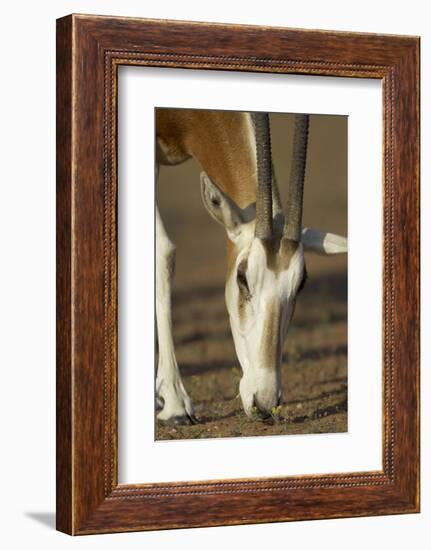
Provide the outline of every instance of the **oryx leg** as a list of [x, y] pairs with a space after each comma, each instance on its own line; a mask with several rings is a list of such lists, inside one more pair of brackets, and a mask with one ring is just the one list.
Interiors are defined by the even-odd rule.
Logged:
[[161, 420], [174, 423], [186, 423], [195, 421], [191, 401], [184, 387], [179, 370], [175, 354], [172, 331], [171, 300], [171, 284], [175, 267], [175, 247], [168, 237], [157, 206], [156, 208], [156, 312], [159, 354], [156, 381], [156, 397], [163, 407], [157, 416]]

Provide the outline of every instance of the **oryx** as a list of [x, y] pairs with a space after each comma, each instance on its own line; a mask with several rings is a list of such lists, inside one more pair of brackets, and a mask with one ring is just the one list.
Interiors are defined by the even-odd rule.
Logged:
[[[283, 345], [294, 310], [296, 297], [305, 279], [304, 249], [323, 254], [346, 253], [347, 238], [302, 227], [303, 191], [309, 120], [308, 115], [295, 115], [294, 146], [285, 212], [281, 207], [278, 189], [273, 177], [269, 117], [267, 113], [258, 113], [173, 109], [157, 110], [156, 131], [157, 172], [160, 164], [177, 164], [193, 156], [201, 165], [201, 190], [203, 202], [210, 215], [225, 228], [228, 242], [225, 299], [236, 351], [242, 370], [239, 391], [245, 413], [250, 416], [255, 409], [266, 416], [280, 403], [282, 396], [280, 368]], [[157, 401], [161, 409], [157, 418], [171, 422], [195, 422], [192, 403], [183, 385], [174, 350], [171, 315], [171, 284], [174, 273], [175, 247], [167, 235], [159, 212], [156, 207], [156, 310], [159, 350], [156, 390]]]

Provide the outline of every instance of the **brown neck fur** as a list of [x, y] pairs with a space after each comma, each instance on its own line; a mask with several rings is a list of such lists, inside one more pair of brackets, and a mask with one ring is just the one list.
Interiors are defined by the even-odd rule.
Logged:
[[[254, 135], [249, 114], [244, 112], [177, 109], [157, 109], [156, 120], [158, 144], [157, 151], [157, 161], [162, 164], [175, 164], [183, 161], [192, 156], [199, 162], [210, 178], [242, 208], [256, 201], [256, 183], [257, 173]], [[228, 240], [228, 271], [232, 268], [235, 257], [235, 251], [232, 243]]]

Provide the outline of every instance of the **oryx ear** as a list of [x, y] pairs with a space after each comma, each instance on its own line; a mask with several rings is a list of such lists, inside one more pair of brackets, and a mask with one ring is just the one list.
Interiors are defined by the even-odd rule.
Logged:
[[348, 243], [347, 238], [331, 233], [320, 231], [316, 229], [307, 228], [303, 228], [301, 240], [305, 251], [311, 251], [323, 255], [327, 255], [347, 253], [348, 247]]
[[233, 241], [239, 236], [244, 219], [243, 212], [240, 207], [209, 178], [205, 172], [201, 172], [201, 190], [203, 202], [210, 215], [217, 221], [224, 226], [228, 234], [229, 238]]

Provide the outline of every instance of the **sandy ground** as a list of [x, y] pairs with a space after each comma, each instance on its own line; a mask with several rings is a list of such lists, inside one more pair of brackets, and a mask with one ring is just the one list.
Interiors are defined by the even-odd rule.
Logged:
[[[177, 266], [173, 294], [173, 318], [176, 353], [185, 386], [193, 402], [199, 423], [191, 426], [166, 426], [156, 422], [156, 439], [178, 439], [309, 433], [342, 432], [347, 431], [347, 256], [329, 257], [306, 256], [308, 280], [298, 299], [295, 313], [284, 348], [282, 368], [283, 400], [280, 415], [269, 422], [246, 418], [238, 393], [241, 370], [235, 353], [224, 299], [225, 243], [223, 229], [210, 219], [201, 202], [199, 187], [199, 166], [192, 160], [179, 166], [162, 168], [157, 190], [159, 207], [169, 234], [177, 247]], [[346, 120], [341, 117], [314, 117], [311, 126], [310, 160], [307, 172], [304, 222], [308, 225], [347, 234], [346, 159]], [[273, 143], [276, 170], [281, 189], [287, 172], [285, 158], [289, 158], [289, 146], [285, 137], [289, 130], [287, 117], [279, 116], [272, 119]], [[330, 130], [332, 139], [318, 139], [319, 135]]]

